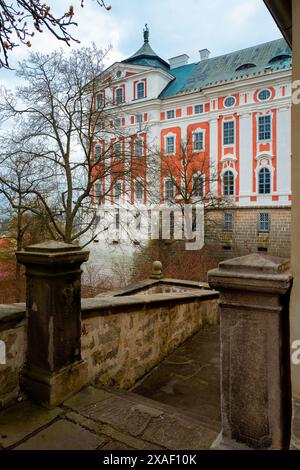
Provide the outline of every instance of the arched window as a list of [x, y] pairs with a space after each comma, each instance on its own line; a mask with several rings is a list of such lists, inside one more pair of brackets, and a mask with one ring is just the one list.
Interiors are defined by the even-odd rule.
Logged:
[[145, 83], [143, 82], [139, 82], [137, 85], [137, 99], [141, 99], [145, 97]]
[[174, 197], [175, 190], [175, 186], [172, 180], [173, 179], [166, 179], [165, 182], [165, 198], [168, 199], [173, 199]]
[[271, 192], [271, 171], [267, 168], [262, 168], [259, 172], [259, 178], [258, 176], [259, 182], [258, 180], [259, 186], [259, 194], [270, 194]]
[[223, 179], [223, 194], [226, 196], [230, 196], [234, 195], [234, 175], [232, 171], [228, 170], [224, 172]]

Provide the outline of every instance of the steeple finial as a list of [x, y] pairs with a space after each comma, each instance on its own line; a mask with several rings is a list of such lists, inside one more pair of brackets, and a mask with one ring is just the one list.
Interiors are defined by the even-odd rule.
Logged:
[[149, 29], [146, 23], [145, 26], [145, 27], [143, 31], [144, 41], [144, 43], [149, 43]]

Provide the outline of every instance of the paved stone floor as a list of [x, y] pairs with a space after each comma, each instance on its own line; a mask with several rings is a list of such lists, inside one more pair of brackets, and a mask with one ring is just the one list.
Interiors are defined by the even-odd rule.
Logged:
[[134, 392], [165, 404], [173, 406], [183, 411], [187, 415], [199, 420], [218, 432], [221, 426], [220, 403], [220, 363], [219, 340], [219, 326], [211, 326], [199, 332], [183, 344], [156, 367], [133, 388]]
[[218, 328], [212, 328], [200, 332], [181, 346], [147, 376], [136, 388], [134, 392], [119, 391], [104, 387], [94, 386], [87, 387], [66, 401], [58, 408], [47, 410], [28, 401], [21, 402], [0, 412], [0, 449], [6, 449], [93, 450], [168, 449], [172, 450], [189, 449], [197, 450], [210, 448], [217, 437], [220, 425], [218, 393]]

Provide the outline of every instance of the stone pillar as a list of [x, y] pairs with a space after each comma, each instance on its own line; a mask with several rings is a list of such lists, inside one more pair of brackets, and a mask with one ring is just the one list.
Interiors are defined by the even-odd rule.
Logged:
[[24, 391], [35, 400], [48, 406], [54, 406], [60, 403], [69, 395], [79, 390], [87, 381], [87, 365], [81, 358], [81, 264], [88, 259], [89, 253], [76, 246], [59, 242], [51, 241], [27, 247], [24, 251], [16, 253], [18, 261], [26, 266], [27, 288], [27, 297], [26, 301], [28, 321], [28, 347], [26, 364], [21, 377], [21, 385]]
[[288, 260], [257, 254], [249, 255], [221, 262], [218, 268], [210, 271], [208, 275], [209, 285], [220, 292], [221, 363], [222, 442], [227, 446], [235, 448], [237, 442], [259, 449], [284, 449], [289, 448], [291, 416], [291, 400], [289, 342], [289, 317], [288, 313], [289, 297], [292, 280]]
[[[300, 339], [300, 186], [299, 182], [300, 166], [300, 132], [299, 134], [300, 118], [299, 87], [298, 82], [300, 79], [300, 4], [299, 0], [293, 0], [292, 4], [293, 26], [293, 81], [296, 85], [296, 89], [291, 90], [296, 92], [296, 98], [293, 102], [292, 109], [292, 219], [291, 242], [291, 262], [293, 278], [293, 285], [291, 297], [290, 314], [291, 348], [291, 355], [297, 351], [294, 347]], [[292, 447], [300, 450], [300, 366], [299, 361], [292, 361], [292, 384], [293, 406], [293, 420]]]

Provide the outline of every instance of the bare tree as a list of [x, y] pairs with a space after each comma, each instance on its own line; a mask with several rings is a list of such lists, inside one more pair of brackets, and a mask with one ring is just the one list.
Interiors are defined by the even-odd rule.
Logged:
[[[108, 86], [102, 82], [103, 59], [108, 51], [99, 51], [94, 46], [73, 51], [70, 57], [66, 58], [60, 50], [47, 55], [37, 53], [31, 54], [29, 60], [21, 62], [17, 74], [26, 82], [26, 86], [20, 87], [15, 94], [4, 90], [0, 102], [0, 115], [3, 120], [13, 119], [15, 131], [13, 136], [3, 137], [7, 145], [13, 145], [14, 151], [26, 156], [27, 160], [37, 162], [37, 168], [41, 169], [35, 173], [36, 179], [46, 174], [48, 180], [52, 179], [51, 194], [44, 191], [43, 178], [40, 184], [29, 188], [29, 194], [37, 198], [43, 213], [47, 213], [50, 220], [54, 238], [61, 239], [68, 243], [77, 241], [92, 228], [97, 220], [96, 202], [111, 196], [118, 181], [124, 185], [132, 171], [135, 156], [131, 154], [134, 138], [123, 124], [124, 114], [121, 106], [109, 106], [109, 102], [101, 103], [96, 99], [98, 90]], [[32, 210], [29, 204], [23, 204], [21, 209]]]
[[[78, 25], [74, 20], [74, 8], [72, 5], [62, 15], [51, 11], [51, 1], [50, 5], [39, 0], [0, 0], [0, 67], [9, 68], [8, 56], [8, 52], [21, 44], [31, 47], [31, 42], [36, 33], [41, 33], [45, 29], [49, 31], [56, 39], [64, 42], [69, 45], [71, 41], [80, 42], [72, 36], [70, 32], [70, 27]], [[98, 5], [105, 8], [106, 10], [110, 10], [112, 6], [107, 6], [105, 0], [95, 0]], [[80, 6], [84, 7], [84, 0], [80, 0]]]
[[[12, 147], [5, 148], [4, 143], [0, 141], [2, 152], [0, 164], [0, 192], [2, 209], [5, 209], [6, 216], [9, 218], [8, 229], [6, 235], [15, 241], [15, 247], [17, 251], [22, 250], [26, 244], [26, 239], [28, 243], [36, 241], [40, 241], [42, 234], [48, 233], [48, 237], [53, 235], [49, 218], [40, 205], [38, 198], [32, 194], [38, 188], [44, 192], [44, 197], [47, 197], [45, 192], [50, 191], [49, 184], [52, 184], [52, 174], [47, 173], [41, 166], [39, 161], [30, 159], [21, 153], [15, 153]], [[16, 259], [15, 275], [16, 291], [16, 301], [20, 302], [21, 282], [21, 267]]]
[[202, 204], [206, 209], [213, 208], [219, 208], [228, 203], [228, 200], [218, 196], [216, 189], [220, 179], [217, 166], [213, 165], [210, 161], [209, 155], [203, 153], [200, 149], [196, 151], [193, 148], [193, 142], [190, 140], [181, 143], [179, 155], [165, 153], [161, 154], [161, 170], [164, 183], [163, 192], [164, 190], [164, 200], [169, 203], [179, 205], [189, 204], [193, 205]]

